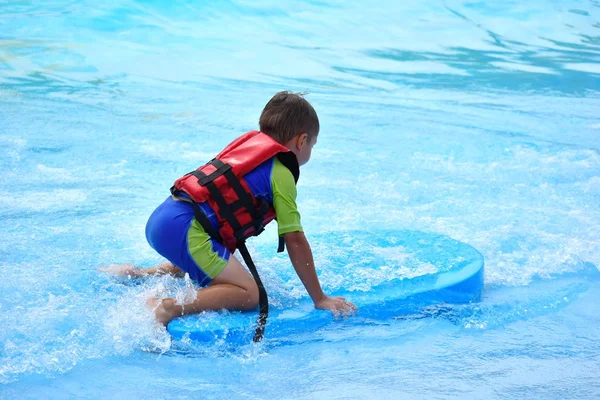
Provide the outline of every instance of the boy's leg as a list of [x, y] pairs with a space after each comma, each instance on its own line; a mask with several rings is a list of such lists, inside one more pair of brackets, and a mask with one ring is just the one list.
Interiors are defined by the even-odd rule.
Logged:
[[132, 264], [109, 265], [109, 266], [99, 268], [100, 270], [116, 276], [125, 277], [131, 277], [136, 278], [151, 275], [161, 275], [170, 274], [177, 277], [182, 277], [186, 274], [180, 269], [168, 261], [151, 268], [144, 268], [136, 266]]
[[155, 267], [145, 269], [141, 269], [145, 275], [161, 275], [170, 274], [176, 277], [184, 277], [186, 273], [172, 263], [168, 261], [160, 264]]
[[[203, 311], [226, 309], [235, 310], [250, 310], [254, 309], [258, 306], [259, 300], [258, 288], [253, 278], [233, 255], [231, 255], [225, 267], [211, 282], [208, 287], [198, 290], [196, 300], [192, 303], [183, 305], [177, 304], [175, 299], [169, 298], [165, 299], [157, 306], [155, 313], [157, 320], [165, 325], [174, 318], [184, 315], [196, 313]], [[153, 307], [156, 303], [156, 299], [149, 299], [149, 305]]]

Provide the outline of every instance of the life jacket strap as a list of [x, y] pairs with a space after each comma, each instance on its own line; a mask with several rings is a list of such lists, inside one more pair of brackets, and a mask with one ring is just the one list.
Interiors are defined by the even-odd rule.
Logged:
[[[198, 183], [207, 188], [212, 198], [215, 202], [218, 208], [218, 212], [231, 226], [233, 230], [234, 236], [238, 242], [243, 241], [246, 237], [246, 233], [250, 228], [254, 228], [253, 235], [259, 235], [264, 229], [264, 217], [269, 209], [269, 205], [262, 197], [258, 197], [259, 207], [255, 206], [254, 201], [250, 193], [245, 190], [240, 181], [233, 172], [230, 165], [225, 163], [218, 159], [214, 159], [207, 163], [212, 165], [217, 169], [208, 175], [200, 170], [196, 170], [190, 173], [198, 178]], [[229, 185], [234, 191], [238, 199], [232, 203], [228, 203], [219, 190], [214, 181], [222, 175], [226, 178]], [[234, 214], [244, 207], [251, 217], [252, 221], [246, 225], [242, 226]]]
[[223, 242], [222, 238], [217, 229], [216, 230], [206, 215], [201, 209], [198, 203], [191, 199], [186, 193], [176, 189], [174, 185], [170, 190], [173, 197], [179, 200], [184, 201], [190, 203], [193, 207], [194, 211], [194, 215], [196, 219], [200, 224], [204, 230], [208, 233], [210, 237], [216, 240], [221, 243]]

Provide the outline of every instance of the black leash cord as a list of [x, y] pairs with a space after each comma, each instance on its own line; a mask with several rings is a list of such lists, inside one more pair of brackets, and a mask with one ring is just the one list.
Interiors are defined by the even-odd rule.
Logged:
[[260, 313], [257, 322], [257, 327], [253, 338], [253, 342], [259, 342], [263, 339], [269, 310], [268, 297], [255, 265], [244, 242], [241, 242], [238, 246], [243, 258], [251, 273], [257, 285], [259, 292], [259, 301]]

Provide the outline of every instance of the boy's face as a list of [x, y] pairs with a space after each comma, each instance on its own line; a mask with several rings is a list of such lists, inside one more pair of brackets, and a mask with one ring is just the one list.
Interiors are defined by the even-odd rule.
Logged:
[[313, 146], [316, 144], [318, 135], [313, 136], [310, 141], [307, 134], [302, 134], [299, 138], [299, 148], [297, 152], [295, 152], [298, 160], [299, 165], [301, 166], [307, 163], [310, 159], [312, 151]]

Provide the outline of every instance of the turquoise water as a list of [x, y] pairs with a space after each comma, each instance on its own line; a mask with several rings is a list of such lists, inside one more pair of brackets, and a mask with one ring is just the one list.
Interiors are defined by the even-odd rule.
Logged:
[[[4, 398], [466, 398], [600, 398], [600, 319], [597, 306], [600, 293], [600, 9], [599, 1], [467, 2], [463, 1], [401, 2], [219, 2], [115, 1], [101, 2], [56, 0], [40, 2], [0, 1], [0, 327], [0, 396]], [[321, 117], [322, 133], [299, 183], [299, 203], [308, 237], [331, 231], [407, 229], [444, 234], [474, 246], [486, 259], [485, 293], [479, 304], [436, 307], [382, 322], [360, 325], [346, 323], [298, 337], [285, 346], [207, 347], [183, 355], [141, 310], [146, 295], [154, 293], [184, 297], [193, 289], [188, 283], [162, 277], [139, 285], [112, 280], [96, 271], [97, 266], [129, 261], [148, 266], [161, 260], [144, 241], [144, 225], [151, 211], [163, 200], [174, 179], [214, 155], [227, 141], [256, 126], [259, 113], [272, 94], [281, 89], [305, 91]], [[273, 252], [256, 254], [272, 299], [300, 300], [304, 294], [290, 267]], [[272, 228], [254, 242], [261, 249], [275, 237]], [[322, 271], [326, 288], [336, 288], [340, 278]], [[315, 255], [321, 266], [336, 252], [333, 242], [331, 251]]]

